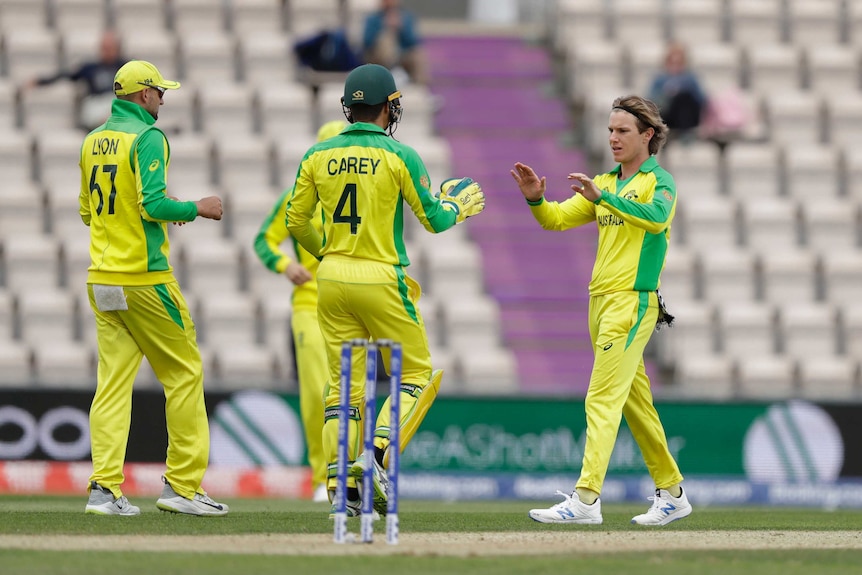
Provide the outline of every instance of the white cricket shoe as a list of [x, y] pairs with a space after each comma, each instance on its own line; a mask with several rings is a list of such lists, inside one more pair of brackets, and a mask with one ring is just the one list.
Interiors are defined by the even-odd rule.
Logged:
[[[361, 508], [362, 504], [360, 499], [354, 500], [356, 501], [347, 500], [346, 509], [346, 514], [348, 518], [357, 517], [361, 517]], [[335, 519], [336, 510], [336, 504], [333, 503], [330, 510], [329, 519]], [[372, 509], [372, 521], [379, 521], [381, 517], [377, 511]]]
[[684, 518], [691, 514], [692, 508], [684, 491], [679, 498], [672, 497], [667, 490], [660, 489], [656, 489], [655, 496], [648, 498], [654, 502], [651, 507], [646, 513], [634, 517], [631, 521], [632, 524], [654, 526], [661, 526], [666, 525], [676, 520]]
[[316, 503], [329, 502], [329, 495], [327, 489], [326, 483], [321, 483], [314, 489], [312, 497], [312, 501]]
[[[385, 469], [377, 462], [376, 458], [372, 457], [373, 499], [373, 509], [382, 516], [385, 516], [387, 512], [387, 496], [389, 485], [389, 480]], [[354, 461], [349, 470], [349, 476], [353, 477], [357, 483], [357, 487], [361, 487], [365, 466], [365, 451]]]
[[115, 498], [110, 490], [99, 485], [96, 481], [92, 481], [89, 497], [85, 510], [85, 514], [109, 515], [132, 516], [140, 515], [140, 508], [131, 504], [125, 496]]
[[169, 512], [200, 516], [225, 516], [229, 511], [229, 507], [225, 504], [216, 502], [205, 494], [196, 493], [192, 499], [188, 499], [176, 493], [166, 479], [162, 477], [165, 484], [161, 497], [157, 500], [156, 505], [158, 509]]
[[602, 524], [603, 520], [601, 512], [601, 502], [599, 498], [593, 505], [587, 505], [581, 502], [576, 491], [570, 495], [558, 490], [556, 493], [564, 497], [564, 501], [553, 506], [548, 509], [536, 509], [530, 510], [529, 515], [534, 521], [545, 523], [583, 524], [594, 525]]

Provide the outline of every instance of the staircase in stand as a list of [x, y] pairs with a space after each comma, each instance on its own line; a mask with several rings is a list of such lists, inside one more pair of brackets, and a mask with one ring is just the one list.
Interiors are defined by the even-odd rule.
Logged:
[[542, 230], [532, 216], [509, 171], [517, 160], [533, 167], [539, 175], [548, 177], [548, 200], [563, 200], [571, 195], [567, 173], [587, 170], [584, 152], [560, 143], [572, 127], [563, 101], [553, 94], [553, 72], [546, 49], [513, 37], [428, 37], [426, 44], [431, 69], [432, 91], [441, 97], [442, 106], [436, 117], [436, 130], [452, 147], [452, 176], [470, 176], [481, 183], [487, 197], [486, 212], [468, 223], [468, 231], [483, 253], [485, 288], [500, 304], [503, 343], [515, 353], [523, 392], [582, 395], [586, 392], [593, 360], [587, 321], [588, 285], [595, 254], [597, 234], [595, 226], [589, 225], [561, 233]]

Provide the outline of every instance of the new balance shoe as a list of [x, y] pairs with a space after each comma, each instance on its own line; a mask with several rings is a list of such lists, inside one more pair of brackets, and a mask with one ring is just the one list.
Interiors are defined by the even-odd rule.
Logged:
[[87, 504], [85, 508], [85, 514], [135, 516], [140, 514], [140, 508], [131, 504], [124, 495], [116, 499], [110, 490], [99, 485], [97, 482], [93, 481], [91, 487]]
[[634, 517], [631, 521], [632, 524], [654, 526], [661, 526], [666, 525], [676, 520], [681, 519], [691, 514], [692, 508], [684, 491], [679, 498], [672, 497], [667, 490], [660, 489], [656, 489], [655, 496], [648, 498], [654, 502], [651, 507], [646, 513]]
[[[389, 483], [388, 477], [384, 468], [372, 456], [373, 498], [373, 504], [374, 510], [384, 517], [387, 511], [387, 494]], [[365, 470], [365, 453], [363, 452], [350, 467], [349, 471], [349, 475], [355, 478], [359, 487], [363, 479], [363, 475]]]
[[602, 524], [603, 520], [601, 512], [601, 502], [599, 498], [591, 505], [587, 505], [581, 502], [576, 492], [569, 495], [561, 491], [555, 492], [564, 497], [564, 501], [546, 509], [536, 509], [530, 510], [529, 515], [534, 521], [545, 523], [557, 523], [597, 525]]
[[162, 477], [165, 484], [161, 496], [157, 501], [156, 505], [158, 509], [169, 512], [200, 516], [225, 516], [229, 511], [229, 507], [225, 504], [216, 502], [206, 494], [196, 493], [192, 499], [186, 498], [176, 493], [166, 479]]

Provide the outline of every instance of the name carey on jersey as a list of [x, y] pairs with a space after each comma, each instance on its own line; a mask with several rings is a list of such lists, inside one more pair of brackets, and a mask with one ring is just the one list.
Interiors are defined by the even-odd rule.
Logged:
[[376, 170], [382, 160], [365, 157], [354, 157], [350, 156], [339, 159], [333, 158], [328, 161], [327, 168], [329, 175], [335, 175], [347, 173], [350, 174], [376, 175]]

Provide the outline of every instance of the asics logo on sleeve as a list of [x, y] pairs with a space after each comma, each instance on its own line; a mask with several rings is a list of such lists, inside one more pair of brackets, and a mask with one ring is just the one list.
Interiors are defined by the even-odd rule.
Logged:
[[608, 351], [613, 346], [613, 342], [612, 342], [602, 346], [603, 351]]
[[148, 170], [152, 172], [158, 169], [160, 162], [157, 158], [150, 163]]

